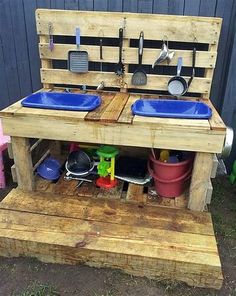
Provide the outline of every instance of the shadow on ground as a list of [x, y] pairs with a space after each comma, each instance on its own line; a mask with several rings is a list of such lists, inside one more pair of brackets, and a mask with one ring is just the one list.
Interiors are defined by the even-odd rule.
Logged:
[[[187, 285], [175, 282], [151, 280], [144, 278], [133, 277], [116, 270], [108, 269], [98, 269], [85, 266], [74, 266], [54, 264], [45, 264], [33, 259], [25, 258], [0, 258], [0, 295], [6, 296], [10, 295], [19, 296], [72, 296], [76, 295], [87, 296], [150, 296], [173, 295], [188, 296], [227, 295], [236, 296], [236, 186], [231, 186], [225, 176], [214, 180], [214, 193], [212, 201], [211, 210], [223, 267], [224, 280], [224, 284], [221, 290], [219, 291], [189, 287]], [[10, 180], [10, 167], [11, 163], [8, 159], [6, 162], [6, 172], [9, 185], [7, 189], [0, 192], [0, 201], [14, 185]]]

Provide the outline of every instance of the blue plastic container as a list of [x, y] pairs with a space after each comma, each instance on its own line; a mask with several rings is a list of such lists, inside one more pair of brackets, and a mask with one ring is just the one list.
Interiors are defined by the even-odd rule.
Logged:
[[50, 157], [46, 159], [38, 166], [37, 171], [38, 175], [39, 175], [43, 178], [49, 180], [55, 180], [59, 178], [60, 176], [60, 170], [61, 166], [59, 162], [55, 159]]
[[95, 109], [101, 105], [101, 100], [100, 96], [95, 95], [79, 94], [68, 93], [64, 92], [65, 93], [47, 92], [40, 92], [31, 95], [27, 97], [21, 102], [22, 106], [27, 107], [35, 108], [50, 109], [60, 110], [81, 111], [90, 111]]
[[209, 119], [212, 115], [212, 110], [205, 104], [201, 102], [192, 101], [176, 100], [144, 99], [139, 99], [133, 104], [131, 108], [134, 115], [146, 116], [151, 117], [177, 118], [194, 119]]

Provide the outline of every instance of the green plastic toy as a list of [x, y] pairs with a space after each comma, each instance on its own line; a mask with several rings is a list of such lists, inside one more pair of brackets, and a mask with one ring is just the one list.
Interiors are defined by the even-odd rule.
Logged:
[[233, 185], [235, 183], [236, 179], [236, 159], [233, 164], [232, 173], [231, 171], [230, 179], [230, 183]]
[[116, 186], [118, 182], [115, 178], [115, 157], [118, 155], [119, 151], [115, 147], [109, 146], [102, 146], [96, 151], [100, 158], [100, 161], [97, 167], [98, 173], [100, 177], [98, 178], [96, 182], [97, 186], [104, 188], [112, 188]]

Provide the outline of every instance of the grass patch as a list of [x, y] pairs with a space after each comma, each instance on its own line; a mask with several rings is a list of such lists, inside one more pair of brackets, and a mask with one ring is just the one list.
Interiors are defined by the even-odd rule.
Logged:
[[55, 289], [53, 286], [45, 284], [40, 284], [36, 283], [30, 286], [24, 291], [19, 294], [14, 294], [11, 296], [60, 296], [60, 295]]

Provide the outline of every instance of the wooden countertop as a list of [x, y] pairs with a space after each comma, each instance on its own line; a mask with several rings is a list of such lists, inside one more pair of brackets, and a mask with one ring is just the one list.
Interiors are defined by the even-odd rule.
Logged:
[[[206, 152], [220, 153], [223, 145], [226, 128], [221, 118], [209, 100], [199, 98], [211, 107], [213, 112], [212, 118], [208, 120], [180, 119], [134, 116], [131, 112], [131, 105], [140, 97], [150, 98], [157, 97], [153, 95], [145, 95], [116, 92], [98, 92], [102, 99], [102, 103], [100, 107], [93, 111], [87, 112], [52, 110], [22, 107], [20, 101], [1, 111], [0, 116], [2, 117], [4, 132], [11, 136], [43, 138], [94, 143], [99, 143], [130, 146], [150, 147], [174, 149], [188, 150]], [[64, 90], [58, 88], [53, 90], [60, 92]], [[40, 91], [52, 91], [44, 89]], [[97, 93], [90, 91], [86, 93]], [[193, 100], [197, 98], [187, 98]], [[75, 90], [77, 93], [82, 91]]]

